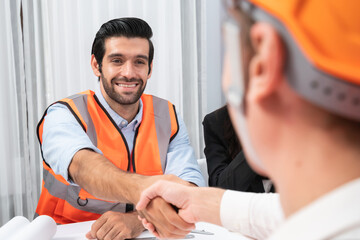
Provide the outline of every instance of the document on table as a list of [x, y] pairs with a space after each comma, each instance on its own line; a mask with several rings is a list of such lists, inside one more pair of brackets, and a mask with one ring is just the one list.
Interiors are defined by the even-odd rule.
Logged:
[[[222, 227], [215, 225], [201, 222], [196, 224], [196, 230], [201, 233], [191, 233], [187, 235], [185, 239], [210, 240], [217, 240], [221, 239], [232, 240], [245, 240], [250, 239], [242, 235], [230, 232], [226, 229]], [[94, 221], [89, 221], [87, 222], [83, 222], [70, 224], [60, 225], [57, 226], [57, 231], [53, 239], [56, 240], [86, 240], [85, 234], [91, 229], [91, 226]], [[141, 240], [141, 239], [145, 240], [155, 240], [156, 238], [151, 234], [147, 231], [144, 231], [141, 235], [134, 239]], [[208, 233], [214, 233], [211, 235]]]

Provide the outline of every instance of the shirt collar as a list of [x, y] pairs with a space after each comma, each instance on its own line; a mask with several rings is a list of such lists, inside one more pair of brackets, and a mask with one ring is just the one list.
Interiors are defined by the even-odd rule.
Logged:
[[122, 129], [121, 125], [120, 125], [122, 121], [125, 121], [127, 123], [126, 126], [127, 127], [128, 125], [133, 126], [133, 130], [135, 131], [135, 130], [140, 124], [142, 120], [143, 110], [143, 104], [141, 98], [140, 99], [139, 110], [134, 119], [129, 123], [112, 109], [106, 101], [104, 97], [101, 92], [100, 87], [100, 83], [99, 81], [95, 90], [95, 93], [98, 99], [101, 104], [109, 114], [111, 118], [115, 121], [116, 125], [121, 129]]

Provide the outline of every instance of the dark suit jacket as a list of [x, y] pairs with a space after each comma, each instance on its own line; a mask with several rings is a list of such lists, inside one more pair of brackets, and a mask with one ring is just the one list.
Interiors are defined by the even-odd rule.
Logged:
[[227, 150], [230, 143], [224, 139], [225, 132], [224, 121], [229, 117], [228, 112], [226, 107], [223, 107], [205, 116], [203, 122], [205, 145], [204, 153], [205, 153], [207, 163], [209, 178], [209, 186], [215, 186], [227, 189], [251, 192], [264, 192], [264, 189], [261, 176], [254, 172], [249, 166], [242, 151], [239, 152], [233, 160]]

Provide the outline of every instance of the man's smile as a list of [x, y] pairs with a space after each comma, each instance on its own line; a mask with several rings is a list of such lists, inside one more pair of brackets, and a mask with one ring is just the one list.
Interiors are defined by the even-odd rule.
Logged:
[[115, 83], [117, 86], [125, 88], [134, 88], [139, 84], [137, 83]]

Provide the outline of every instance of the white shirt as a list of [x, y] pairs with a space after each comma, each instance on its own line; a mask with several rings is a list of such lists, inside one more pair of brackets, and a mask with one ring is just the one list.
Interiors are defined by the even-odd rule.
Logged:
[[247, 193], [232, 191], [226, 191], [222, 199], [220, 213], [221, 221], [224, 227], [230, 230], [258, 239], [263, 239], [270, 235], [270, 240], [281, 239], [290, 240], [333, 239], [360, 239], [360, 178], [338, 188], [318, 199], [295, 213], [283, 223], [283, 215], [278, 194], [263, 194]]
[[284, 221], [284, 215], [280, 203], [279, 195], [275, 193], [256, 193], [233, 191], [229, 190], [224, 193], [221, 201], [220, 214], [221, 222], [224, 227], [231, 231], [238, 232], [244, 235], [257, 239], [265, 239]]
[[288, 218], [280, 228], [271, 236], [270, 240], [283, 239], [301, 240], [305, 239], [309, 240], [316, 239], [360, 239], [360, 177], [332, 191], [303, 208]]

